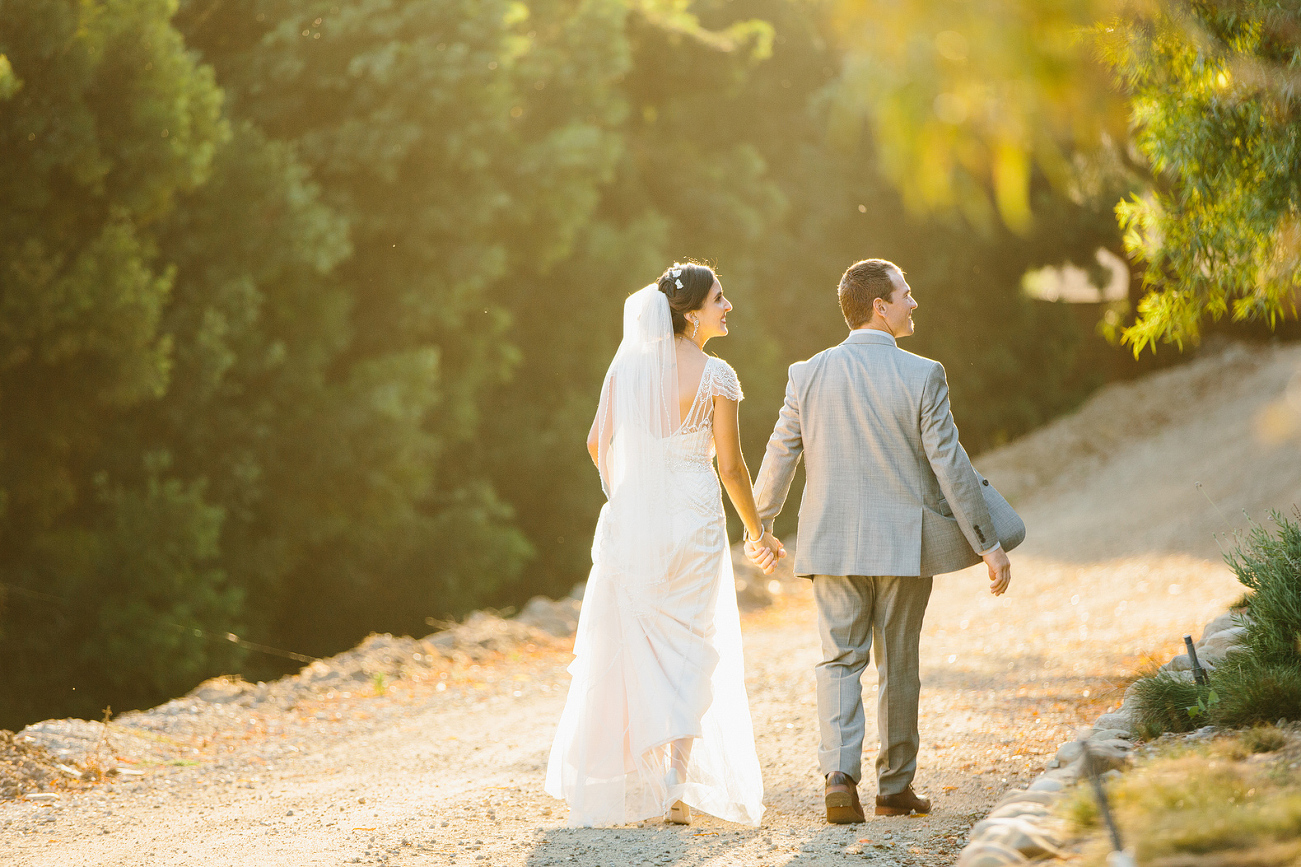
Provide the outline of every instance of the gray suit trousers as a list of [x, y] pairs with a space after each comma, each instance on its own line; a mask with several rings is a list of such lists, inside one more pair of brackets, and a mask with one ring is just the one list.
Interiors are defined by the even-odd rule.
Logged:
[[918, 709], [920, 691], [919, 640], [923, 618], [933, 584], [931, 577], [836, 576], [814, 575], [813, 583], [823, 655], [816, 669], [816, 687], [821, 733], [819, 761], [823, 775], [840, 770], [861, 781], [865, 723], [861, 679], [875, 641], [878, 676], [878, 731], [882, 743], [876, 761], [879, 796], [901, 794], [913, 781], [919, 744]]

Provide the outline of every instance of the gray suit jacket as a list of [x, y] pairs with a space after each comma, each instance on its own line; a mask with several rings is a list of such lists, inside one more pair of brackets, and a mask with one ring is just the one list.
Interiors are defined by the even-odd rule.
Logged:
[[800, 510], [794, 571], [798, 575], [930, 576], [968, 567], [999, 542], [978, 478], [959, 439], [949, 406], [947, 383], [942, 364], [899, 349], [893, 336], [879, 331], [855, 331], [842, 343], [790, 367], [784, 406], [769, 442], [754, 490], [761, 520], [768, 530], [785, 502], [801, 454], [806, 463], [806, 485]]

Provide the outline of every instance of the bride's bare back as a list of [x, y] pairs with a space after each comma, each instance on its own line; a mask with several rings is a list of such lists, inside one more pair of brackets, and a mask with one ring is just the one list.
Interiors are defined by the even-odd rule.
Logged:
[[689, 418], [704, 374], [708, 358], [696, 345], [685, 339], [677, 339], [675, 343], [678, 383], [678, 393], [680, 408], [680, 420], [684, 421]]

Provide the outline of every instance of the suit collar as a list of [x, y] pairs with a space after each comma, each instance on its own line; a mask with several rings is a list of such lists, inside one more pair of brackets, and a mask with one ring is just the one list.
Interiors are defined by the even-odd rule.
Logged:
[[873, 344], [897, 347], [897, 340], [891, 335], [885, 332], [873, 329], [858, 329], [851, 332], [843, 342], [845, 344]]

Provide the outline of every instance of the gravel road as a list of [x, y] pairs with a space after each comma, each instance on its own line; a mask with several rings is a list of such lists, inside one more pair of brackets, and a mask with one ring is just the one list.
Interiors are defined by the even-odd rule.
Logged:
[[[507, 867], [665, 865], [800, 867], [849, 864], [951, 865], [969, 829], [1005, 791], [1034, 776], [1077, 728], [1119, 702], [1124, 686], [1141, 667], [1162, 661], [1242, 591], [1221, 561], [1210, 534], [1227, 526], [1193, 483], [1198, 480], [1232, 516], [1244, 507], [1256, 515], [1301, 501], [1300, 441], [1276, 424], [1263, 433], [1260, 418], [1285, 421], [1290, 393], [1301, 393], [1301, 349], [1234, 349], [1139, 384], [1107, 390], [1077, 416], [976, 462], [996, 484], [1007, 484], [1029, 527], [1030, 539], [1012, 555], [1014, 576], [1009, 595], [994, 599], [979, 568], [937, 579], [922, 640], [922, 743], [917, 784], [936, 801], [928, 818], [874, 818], [860, 826], [827, 826], [822, 819], [812, 670], [818, 652], [810, 594], [803, 582], [788, 582], [774, 605], [744, 618], [748, 683], [769, 810], [760, 829], [737, 827], [705, 817], [684, 828], [651, 823], [619, 829], [577, 830], [563, 828], [565, 807], [541, 792], [546, 758], [568, 681], [566, 641], [537, 641], [480, 658], [416, 666], [404, 677], [248, 707], [190, 697], [112, 725], [103, 744], [97, 723], [46, 724], [43, 742], [97, 752], [101, 761], [136, 771], [42, 801], [0, 800], [0, 866], [13, 867], [104, 865], [486, 865]], [[1156, 422], [1099, 424], [1132, 403], [1134, 388], [1149, 388], [1164, 401]], [[864, 684], [870, 702], [876, 689], [874, 674]]]

